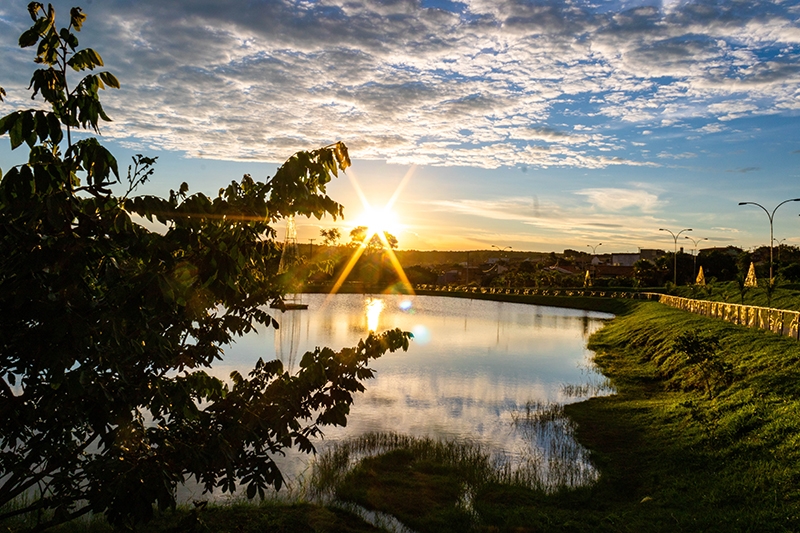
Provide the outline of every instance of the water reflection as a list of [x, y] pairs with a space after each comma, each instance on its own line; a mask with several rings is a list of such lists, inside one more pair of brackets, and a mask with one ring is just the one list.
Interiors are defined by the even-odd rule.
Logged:
[[[565, 387], [600, 380], [591, 368], [589, 351], [585, 347], [585, 338], [611, 316], [601, 313], [478, 300], [431, 297], [338, 295], [323, 307], [324, 295], [308, 295], [309, 309], [275, 314], [281, 328], [244, 336], [211, 371], [224, 378], [233, 370], [248, 372], [258, 357], [279, 358], [293, 371], [298, 356], [321, 345], [336, 349], [354, 345], [371, 331], [398, 327], [415, 334], [408, 352], [387, 355], [373, 362], [376, 378], [366, 383], [367, 391], [356, 396], [346, 428], [327, 428], [318, 449], [350, 436], [383, 430], [417, 436], [469, 439], [512, 457], [525, 457], [537, 453], [535, 441], [514, 426], [512, 416], [531, 402], [562, 403], [576, 402], [598, 391], [597, 387]], [[289, 458], [289, 469], [303, 469], [303, 458]]]
[[385, 306], [384, 299], [379, 298], [366, 297], [365, 304], [367, 323], [367, 328], [369, 332], [377, 332], [378, 328], [380, 315]]
[[274, 332], [274, 343], [275, 357], [283, 362], [285, 369], [293, 373], [295, 368], [301, 336], [301, 331], [302, 315], [301, 310], [292, 310], [284, 313], [280, 324], [280, 328]]

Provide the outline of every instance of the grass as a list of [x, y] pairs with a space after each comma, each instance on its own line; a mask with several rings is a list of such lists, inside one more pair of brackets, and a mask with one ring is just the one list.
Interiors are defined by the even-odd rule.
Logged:
[[496, 486], [548, 494], [589, 483], [596, 479], [596, 471], [589, 467], [585, 450], [572, 439], [573, 423], [564, 415], [562, 405], [531, 403], [514, 415], [514, 425], [542, 447], [544, 453], [531, 455], [512, 462], [507, 457], [490, 455], [478, 444], [460, 441], [445, 441], [386, 433], [375, 433], [357, 437], [339, 444], [321, 455], [314, 466], [313, 483], [318, 495], [354, 503], [367, 509], [393, 515], [414, 531], [461, 532], [473, 530], [482, 519], [474, 508], [478, 495]]
[[[305, 502], [290, 504], [284, 502], [268, 500], [260, 503], [240, 502], [213, 504], [193, 508], [182, 506], [173, 511], [159, 513], [153, 521], [135, 528], [136, 533], [373, 533], [384, 531], [369, 524], [353, 513], [336, 507], [319, 505]], [[102, 515], [89, 518], [84, 518], [47, 530], [56, 533], [111, 533], [115, 531], [105, 520]], [[0, 531], [9, 532], [27, 529], [35, 524], [17, 523], [0, 524]]]
[[468, 496], [486, 479], [495, 476], [498, 469], [491, 457], [476, 444], [468, 442], [445, 442], [427, 438], [417, 438], [389, 433], [370, 433], [341, 443], [320, 455], [315, 463], [312, 476], [312, 485], [317, 494], [355, 503], [368, 509], [392, 514], [404, 524], [417, 531], [467, 531], [473, 520]]

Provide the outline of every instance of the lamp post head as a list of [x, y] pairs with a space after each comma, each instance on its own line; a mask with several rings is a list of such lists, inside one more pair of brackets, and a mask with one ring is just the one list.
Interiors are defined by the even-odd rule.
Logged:
[[748, 204], [748, 202], [739, 202], [738, 205], [744, 205]]

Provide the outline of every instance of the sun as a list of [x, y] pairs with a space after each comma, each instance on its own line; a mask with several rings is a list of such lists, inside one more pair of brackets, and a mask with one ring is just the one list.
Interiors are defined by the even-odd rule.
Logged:
[[[329, 297], [326, 301], [325, 305], [333, 295], [337, 293], [364, 252], [368, 248], [373, 236], [378, 235], [383, 245], [383, 250], [398, 276], [400, 285], [410, 294], [414, 294], [414, 290], [399, 261], [393, 250], [396, 245], [398, 236], [403, 229], [403, 225], [399, 221], [399, 217], [392, 207], [415, 171], [416, 165], [412, 165], [395, 190], [392, 196], [383, 208], [377, 209], [372, 207], [361, 188], [354, 172], [348, 172], [347, 175], [360, 199], [364, 209], [361, 215], [354, 220], [354, 228], [361, 226], [368, 228], [361, 245], [355, 248], [352, 255], [331, 289]], [[385, 238], [384, 233], [391, 235], [395, 240]]]
[[364, 211], [354, 222], [354, 227], [364, 226], [368, 228], [367, 233], [368, 238], [376, 234], [380, 235], [386, 232], [396, 237], [403, 231], [403, 227], [399, 220], [399, 215], [388, 206], [378, 209], [366, 205]]

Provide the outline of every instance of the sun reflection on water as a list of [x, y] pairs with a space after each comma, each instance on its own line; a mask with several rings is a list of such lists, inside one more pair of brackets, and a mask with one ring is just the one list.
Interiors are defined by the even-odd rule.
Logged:
[[385, 306], [385, 304], [383, 300], [379, 298], [367, 298], [365, 303], [368, 330], [372, 332], [378, 331], [379, 319], [382, 312]]

